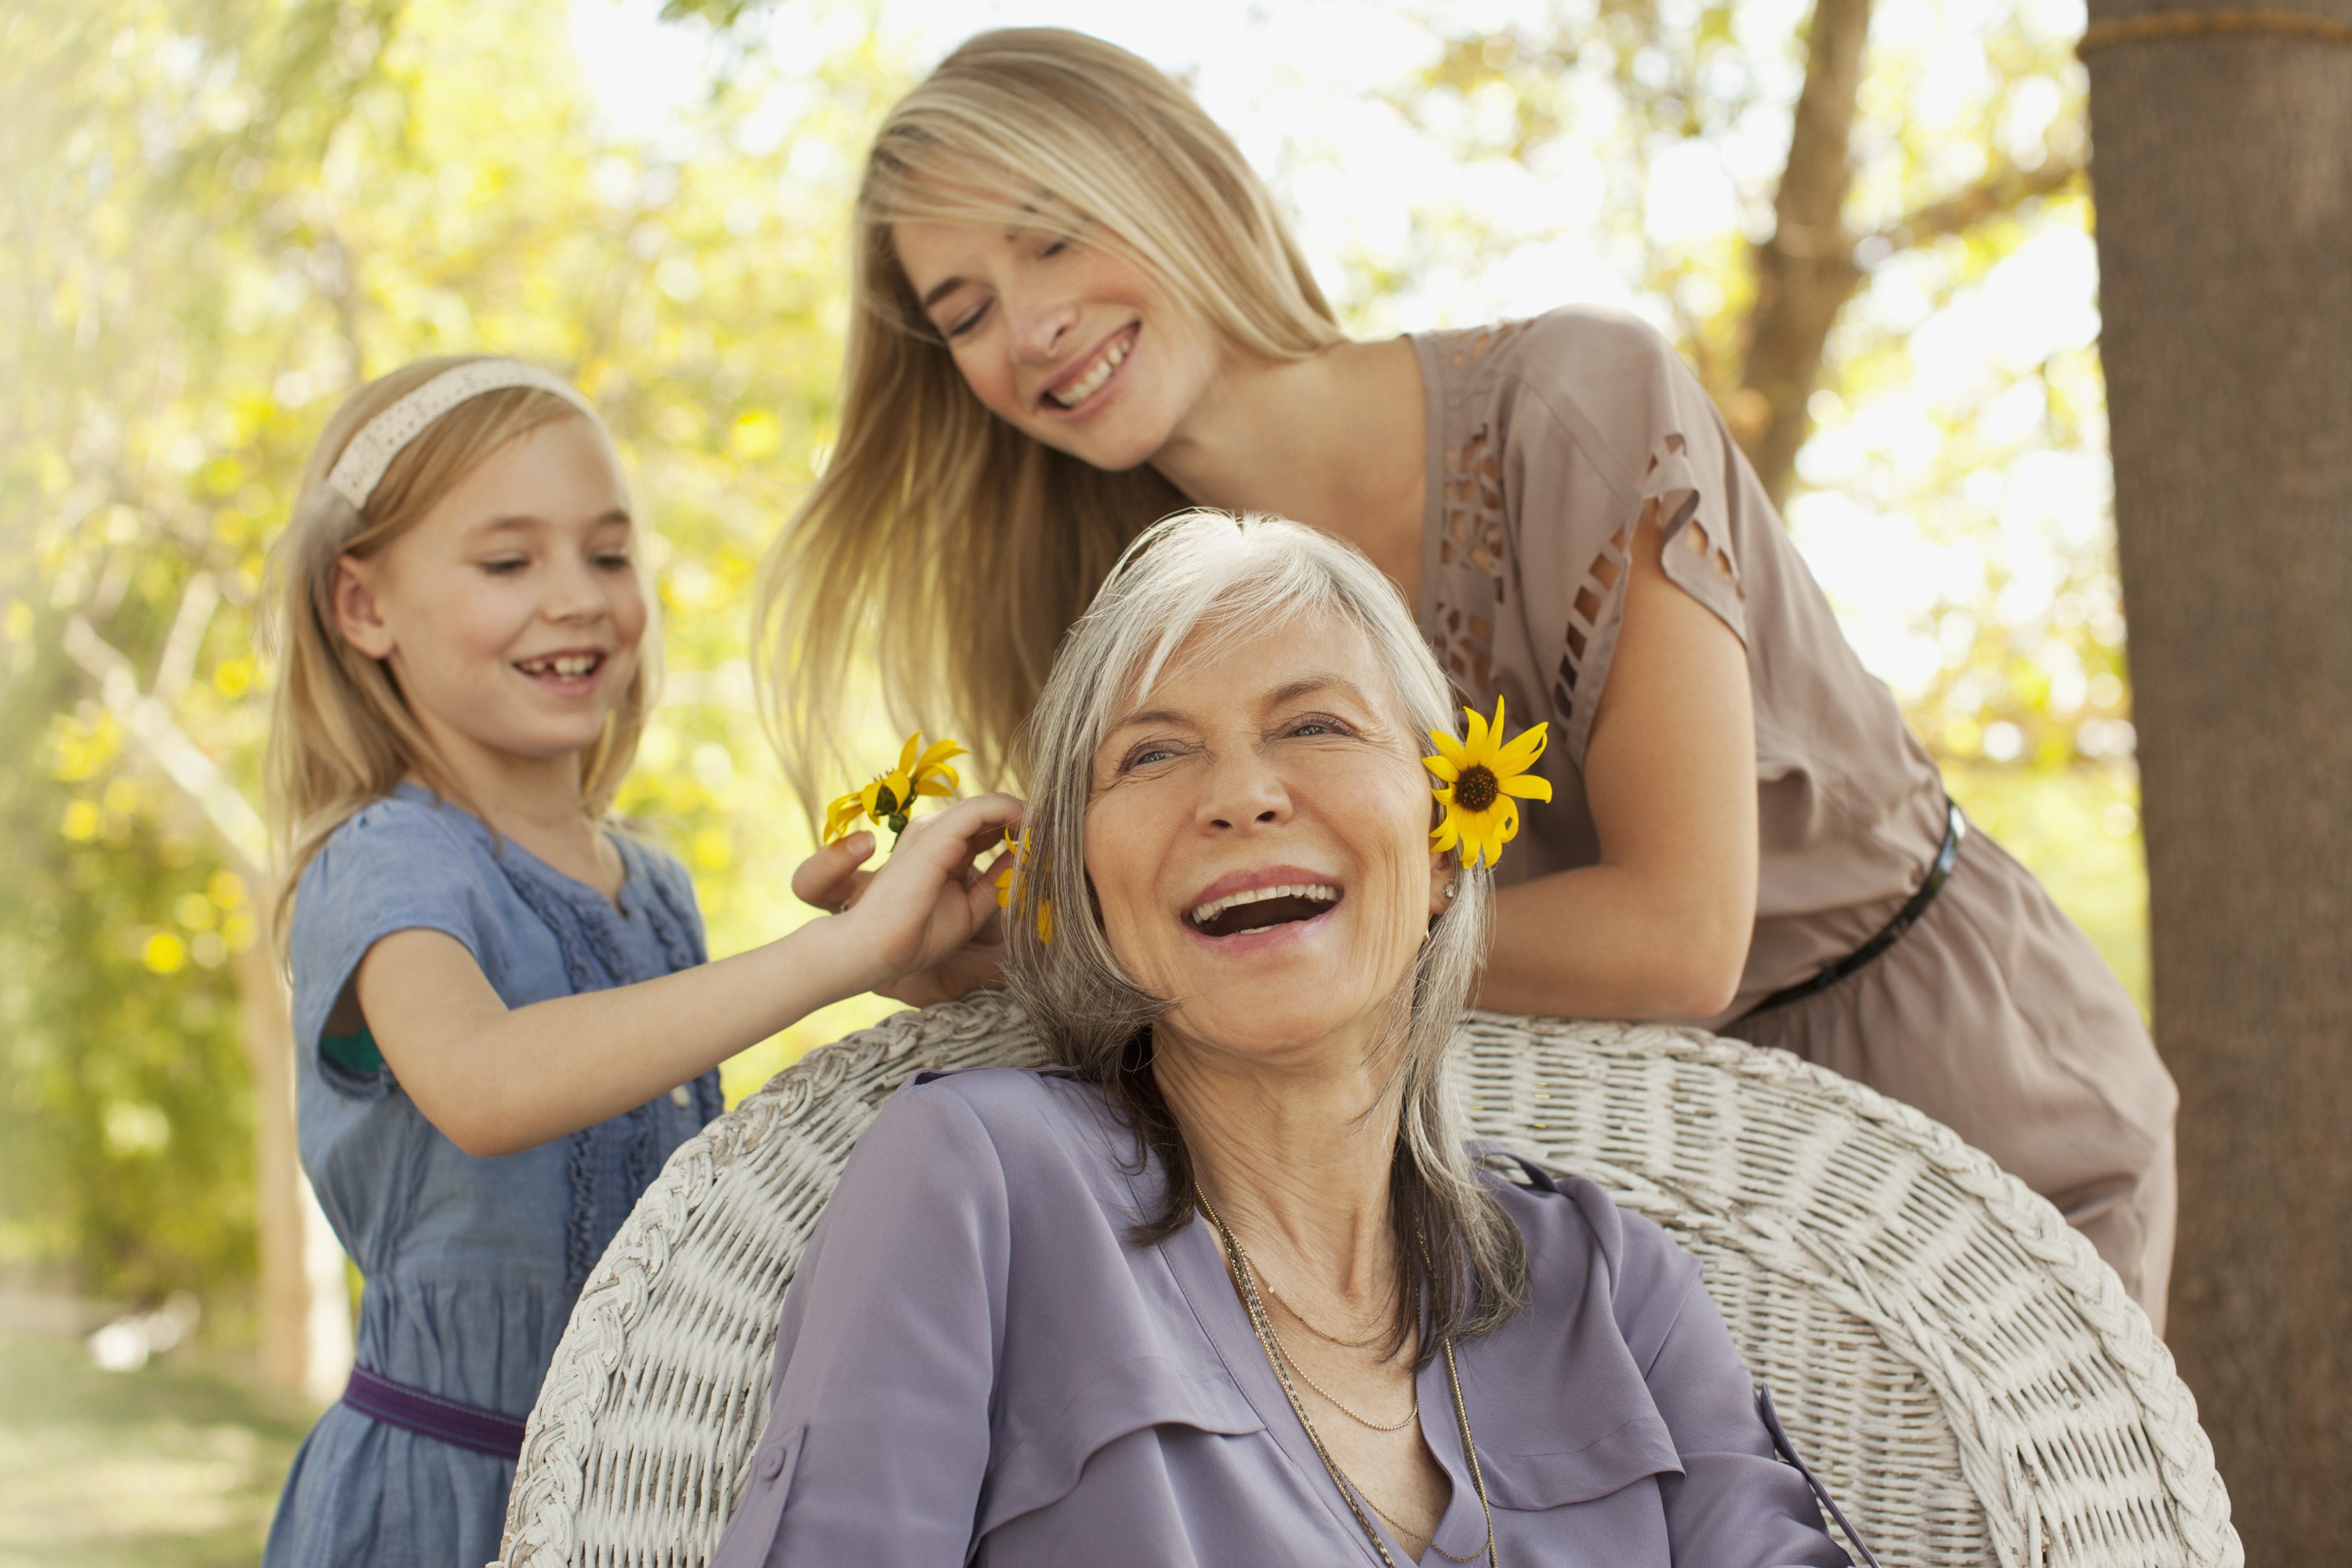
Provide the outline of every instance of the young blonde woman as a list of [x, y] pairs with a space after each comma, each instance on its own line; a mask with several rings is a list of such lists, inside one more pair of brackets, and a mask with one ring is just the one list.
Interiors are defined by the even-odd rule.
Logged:
[[[1532, 1014], [1686, 1020], [1794, 1052], [1874, 1086], [1948, 1123], [2052, 1199], [2092, 1240], [2160, 1326], [2173, 1226], [2172, 1088], [2133, 1005], [2091, 945], [2025, 870], [1958, 814], [1885, 688], [1865, 672], [1704, 391], [1659, 334], [1624, 315], [1580, 307], [1483, 328], [1359, 343], [1342, 333], [1267, 191], [1219, 128], [1164, 74], [1122, 49], [1074, 32], [1023, 28], [971, 38], [891, 111], [872, 149], [856, 213], [854, 318], [835, 455], [771, 559], [761, 622], [779, 725], [798, 766], [816, 766], [855, 648], [870, 635], [892, 700], [970, 736], [982, 763], [1019, 772], [1013, 741], [1068, 627], [1129, 540], [1185, 503], [1289, 515], [1357, 545], [1391, 578], [1465, 702], [1552, 729], [1542, 767], [1558, 804], [1528, 819], [1503, 879], [1481, 1005]], [[993, 954], [972, 952], [954, 978], [982, 979]]]

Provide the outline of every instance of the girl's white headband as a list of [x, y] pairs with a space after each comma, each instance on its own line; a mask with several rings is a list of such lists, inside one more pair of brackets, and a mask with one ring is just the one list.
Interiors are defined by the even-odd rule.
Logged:
[[519, 386], [535, 387], [562, 396], [593, 420], [595, 412], [577, 390], [562, 379], [537, 367], [509, 358], [473, 361], [438, 374], [373, 418], [346, 446], [327, 478], [327, 487], [361, 511], [394, 458], [415, 438], [454, 406], [488, 392]]

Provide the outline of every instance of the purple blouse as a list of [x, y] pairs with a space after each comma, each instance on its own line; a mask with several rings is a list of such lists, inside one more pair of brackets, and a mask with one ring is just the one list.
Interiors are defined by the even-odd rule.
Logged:
[[[743, 1499], [711, 1566], [870, 1564], [1187, 1568], [1248, 1563], [1378, 1563], [1279, 1388], [1203, 1221], [1154, 1247], [1126, 1241], [1163, 1180], [1094, 1089], [1051, 1072], [987, 1069], [918, 1076], [887, 1103], [855, 1149], [783, 1302], [769, 1419]], [[1620, 1210], [1592, 1184], [1564, 1178], [1551, 1193], [1496, 1179], [1496, 1193], [1529, 1245], [1528, 1305], [1494, 1334], [1456, 1347], [1463, 1396], [1488, 1489], [1499, 1560], [1509, 1567], [1845, 1565], [1798, 1472], [1775, 1459], [1744, 1368], [1691, 1259], [1652, 1223]], [[1423, 1436], [1453, 1486], [1433, 1544], [1458, 1558], [1482, 1553], [1486, 1535], [1440, 1359], [1419, 1374]]]

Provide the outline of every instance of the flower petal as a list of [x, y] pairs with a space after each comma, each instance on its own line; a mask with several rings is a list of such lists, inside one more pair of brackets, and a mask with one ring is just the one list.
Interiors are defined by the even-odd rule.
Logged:
[[1458, 781], [1461, 769], [1443, 755], [1424, 757], [1423, 762], [1428, 771], [1439, 779], [1449, 784]]
[[1440, 756], [1457, 771], [1469, 765], [1469, 758], [1460, 741], [1445, 731], [1433, 730], [1428, 733]]
[[1432, 831], [1430, 847], [1433, 851], [1441, 853], [1453, 849], [1460, 842], [1461, 827], [1459, 814], [1448, 811], [1439, 826]]
[[1496, 751], [1493, 764], [1497, 773], [1523, 772], [1542, 755], [1548, 741], [1548, 721], [1536, 724]]
[[829, 844], [845, 836], [866, 811], [859, 795], [854, 793], [836, 798], [828, 805], [822, 842]]
[[1522, 773], [1502, 778], [1498, 782], [1498, 786], [1505, 795], [1549, 803], [1553, 796], [1552, 784], [1540, 775]]
[[950, 739], [941, 739], [922, 752], [916, 765], [918, 771], [928, 770], [944, 764], [948, 760], [965, 753], [965, 749], [958, 742]]
[[1465, 707], [1467, 730], [1463, 751], [1471, 763], [1482, 762], [1488, 753], [1489, 746], [1486, 722], [1482, 715], [1474, 709]]

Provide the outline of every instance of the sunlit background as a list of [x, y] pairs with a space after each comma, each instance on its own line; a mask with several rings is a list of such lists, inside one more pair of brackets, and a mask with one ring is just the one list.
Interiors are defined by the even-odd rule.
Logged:
[[[1123, 42], [1184, 78], [1282, 195], [1326, 288], [1360, 334], [1452, 326], [1594, 300], [1640, 313], [1681, 344], [1738, 430], [1760, 416], [1741, 394], [1753, 243], [1769, 237], [1810, 7], [1782, 0], [1414, 5], [1388, 0], [1155, 4], [781, 0], [734, 17], [721, 0], [666, 22], [652, 0], [30, 0], [0, 22], [0, 828], [8, 858], [0, 947], [0, 1563], [249, 1563], [308, 1404], [261, 1378], [321, 1386], [334, 1368], [273, 1369], [260, 1337], [254, 1073], [275, 986], [257, 914], [267, 902], [256, 772], [269, 675], [253, 643], [258, 574], [310, 441], [343, 391], [415, 355], [487, 347], [565, 368], [608, 412], [656, 530], [669, 683], [623, 805], [688, 862], [722, 954], [798, 921], [784, 879], [809, 840], [753, 711], [743, 637], [756, 559], [827, 452], [845, 312], [845, 216], [863, 142], [884, 106], [963, 35], [998, 22], [1073, 25]], [[2039, 872], [2145, 1001], [2145, 901], [2113, 541], [2073, 0], [1884, 0], [1872, 29], [1848, 220], [1863, 279], [1829, 342], [1787, 508], [1790, 526], [1867, 663], [1893, 686], [1963, 805]], [[886, 1005], [838, 1007], [729, 1064], [730, 1098]], [[878, 767], [891, 725], [868, 714]]]

